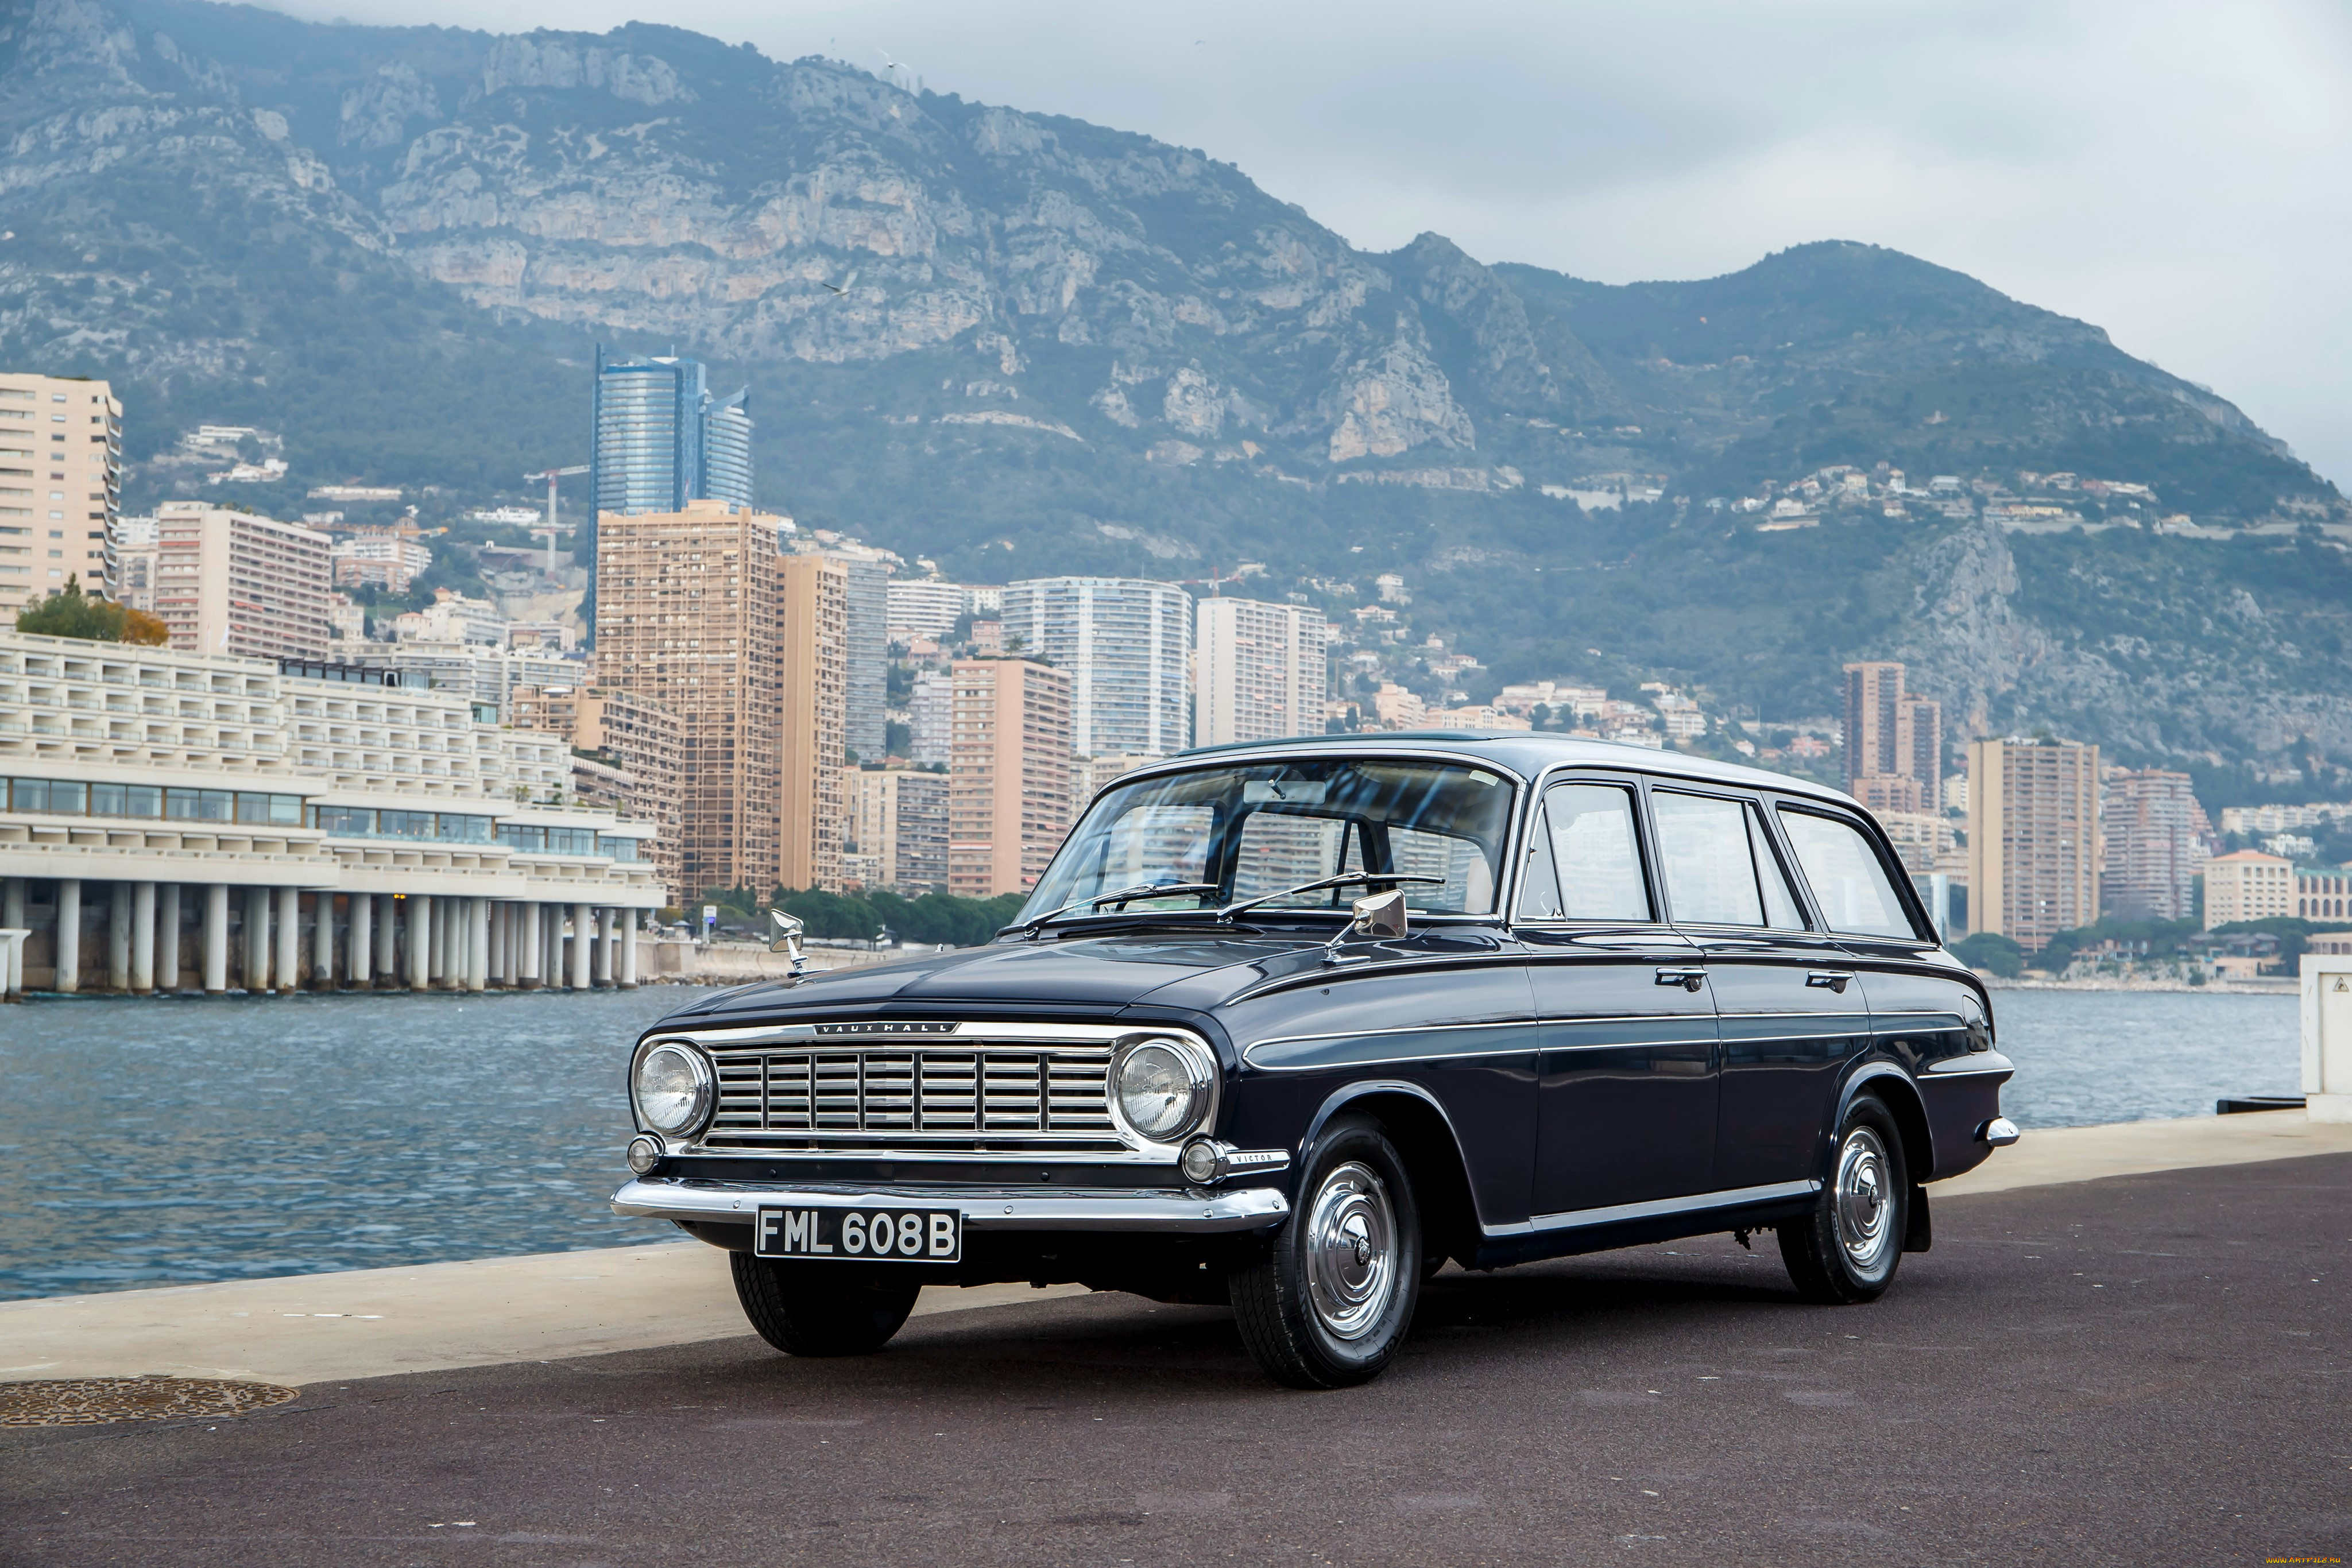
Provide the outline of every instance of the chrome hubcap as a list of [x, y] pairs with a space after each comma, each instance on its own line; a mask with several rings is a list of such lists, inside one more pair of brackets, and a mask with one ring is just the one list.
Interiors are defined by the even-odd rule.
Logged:
[[1306, 1271], [1312, 1307], [1322, 1326], [1338, 1339], [1353, 1340], [1370, 1331], [1382, 1317], [1396, 1290], [1394, 1219], [1385, 1186], [1369, 1166], [1350, 1161], [1330, 1171], [1316, 1192], [1306, 1215]]
[[1867, 1127], [1857, 1127], [1847, 1135], [1841, 1147], [1835, 1190], [1836, 1217], [1841, 1241], [1853, 1268], [1864, 1276], [1874, 1273], [1893, 1243], [1891, 1172], [1885, 1149], [1877, 1133]]

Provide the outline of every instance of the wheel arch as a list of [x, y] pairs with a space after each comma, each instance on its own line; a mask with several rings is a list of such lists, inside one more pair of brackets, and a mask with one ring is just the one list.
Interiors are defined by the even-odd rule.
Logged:
[[1884, 1061], [1864, 1063], [1845, 1081], [1834, 1115], [1825, 1133], [1827, 1149], [1833, 1157], [1838, 1130], [1855, 1100], [1868, 1094], [1885, 1103], [1901, 1135], [1906, 1175], [1912, 1186], [1919, 1186], [1936, 1168], [1932, 1134], [1920, 1091], [1908, 1073], [1895, 1063]]
[[1321, 1103], [1300, 1145], [1299, 1167], [1302, 1184], [1327, 1124], [1341, 1113], [1360, 1112], [1378, 1118], [1406, 1164], [1421, 1204], [1428, 1253], [1468, 1261], [1476, 1252], [1483, 1228], [1460, 1139], [1442, 1104], [1427, 1090], [1408, 1081], [1363, 1081], [1339, 1088]]

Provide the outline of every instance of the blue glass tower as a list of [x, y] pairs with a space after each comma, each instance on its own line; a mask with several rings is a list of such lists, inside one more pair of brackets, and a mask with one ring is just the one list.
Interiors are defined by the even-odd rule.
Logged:
[[707, 388], [705, 367], [698, 361], [666, 357], [611, 362], [598, 348], [593, 400], [591, 493], [594, 511], [629, 513], [677, 511], [690, 498], [719, 499], [744, 506], [751, 503], [751, 426], [747, 388], [724, 402], [714, 399]]

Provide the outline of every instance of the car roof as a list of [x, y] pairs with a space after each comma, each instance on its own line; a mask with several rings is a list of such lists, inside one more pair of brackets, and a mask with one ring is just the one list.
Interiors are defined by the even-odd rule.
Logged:
[[1108, 788], [1136, 777], [1210, 763], [1337, 754], [1470, 758], [1489, 762], [1527, 779], [1557, 766], [1579, 766], [1651, 774], [1809, 797], [1858, 810], [1858, 804], [1846, 793], [1793, 776], [1646, 747], [1517, 729], [1363, 733], [1228, 743], [1195, 747], [1110, 781]]

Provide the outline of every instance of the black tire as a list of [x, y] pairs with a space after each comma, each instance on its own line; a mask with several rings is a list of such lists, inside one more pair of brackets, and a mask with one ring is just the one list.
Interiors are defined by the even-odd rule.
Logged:
[[791, 1355], [808, 1357], [858, 1355], [877, 1352], [893, 1337], [908, 1319], [921, 1287], [916, 1280], [823, 1263], [807, 1264], [764, 1259], [740, 1250], [730, 1254], [734, 1284], [747, 1319], [767, 1343]]
[[[1290, 1219], [1261, 1248], [1228, 1271], [1228, 1291], [1244, 1342], [1263, 1370], [1278, 1383], [1303, 1390], [1336, 1388], [1364, 1383], [1384, 1370], [1409, 1330], [1423, 1279], [1421, 1215], [1407, 1167], [1376, 1120], [1344, 1114], [1327, 1124], [1301, 1176], [1299, 1202]], [[1323, 1244], [1318, 1256], [1311, 1243], [1318, 1235]]]
[[1822, 1304], [1851, 1304], [1874, 1300], [1890, 1286], [1898, 1269], [1907, 1229], [1910, 1185], [1899, 1129], [1882, 1102], [1867, 1094], [1856, 1097], [1842, 1119], [1832, 1150], [1829, 1178], [1812, 1209], [1801, 1219], [1785, 1221], [1777, 1229], [1780, 1247], [1790, 1279], [1804, 1300]]

